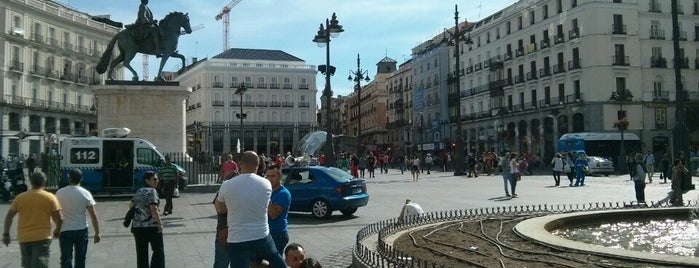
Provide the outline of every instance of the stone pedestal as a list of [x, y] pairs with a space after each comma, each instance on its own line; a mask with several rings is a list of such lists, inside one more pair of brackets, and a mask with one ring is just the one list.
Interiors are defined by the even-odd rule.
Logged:
[[106, 128], [116, 128], [125, 127], [131, 130], [129, 137], [137, 137], [146, 139], [155, 145], [161, 153], [186, 153], [185, 114], [185, 99], [192, 90], [172, 83], [164, 84], [139, 82], [131, 83], [127, 82], [93, 86], [93, 92], [96, 98], [97, 118], [97, 126], [100, 132]]

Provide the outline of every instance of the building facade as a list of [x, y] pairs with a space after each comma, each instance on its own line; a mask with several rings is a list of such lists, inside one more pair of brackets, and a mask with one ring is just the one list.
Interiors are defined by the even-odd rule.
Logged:
[[[246, 49], [232, 48], [210, 59], [205, 59], [189, 66], [185, 72], [176, 78], [183, 86], [192, 87], [193, 91], [186, 101], [187, 109], [187, 131], [189, 138], [188, 150], [190, 154], [211, 153], [218, 155], [236, 151], [238, 140], [241, 144], [241, 150], [252, 150], [269, 155], [292, 152], [300, 139], [307, 134], [317, 129], [316, 102], [316, 73], [315, 66], [306, 64], [303, 60], [280, 50]], [[248, 89], [242, 94], [235, 94], [242, 85]], [[241, 108], [243, 116], [241, 129]]]
[[[556, 140], [563, 134], [571, 132], [619, 132], [614, 123], [623, 117], [629, 121], [628, 130], [640, 136], [644, 148], [635, 149], [671, 153], [671, 131], [675, 124], [676, 83], [680, 82], [689, 99], [688, 122], [692, 120], [697, 108], [694, 103], [699, 100], [699, 47], [695, 41], [699, 39], [699, 6], [696, 0], [679, 0], [679, 27], [681, 80], [676, 82], [673, 68], [672, 25], [669, 1], [639, 0], [586, 1], [582, 0], [540, 0], [518, 2], [478, 22], [471, 24], [465, 29], [474, 44], [461, 43], [459, 69], [454, 57], [448, 57], [450, 76], [438, 76], [440, 83], [449, 84], [449, 90], [454, 91], [455, 83], [460, 83], [461, 120], [457, 120], [455, 110], [449, 109], [449, 140], [459, 136], [465, 140], [465, 148], [469, 153], [514, 151], [532, 153], [549, 160], [556, 150]], [[447, 45], [442, 43], [425, 49], [413, 57], [413, 70], [427, 69], [430, 64], [440, 66], [432, 60], [415, 60], [428, 53], [438, 55]], [[697, 126], [688, 123], [691, 143], [695, 145], [699, 142]], [[429, 74], [423, 79], [416, 70], [416, 103], [420, 83], [427, 85]], [[611, 95], [627, 91], [632, 97], [625, 101], [614, 100]], [[428, 97], [437, 98], [425, 89], [425, 111], [429, 111]], [[450, 81], [457, 70], [462, 73], [460, 81]], [[464, 133], [454, 133], [458, 122], [462, 123]], [[448, 54], [454, 56], [454, 48], [450, 46]], [[610, 152], [618, 152], [618, 148], [610, 148]]]
[[[91, 85], [100, 84], [103, 78], [95, 72], [95, 68], [106, 45], [120, 29], [92, 19], [92, 16], [52, 1], [38, 0], [9, 0], [0, 2], [0, 52], [0, 92], [0, 155], [4, 156], [34, 153], [38, 155], [50, 141], [58, 141], [62, 136], [96, 134], [96, 116]], [[123, 70], [117, 69], [117, 76], [123, 76]]]
[[414, 119], [413, 106], [413, 78], [412, 61], [409, 60], [399, 65], [398, 71], [391, 74], [387, 80], [388, 88], [388, 117], [387, 128], [389, 132], [388, 141], [393, 151], [393, 156], [402, 156], [414, 153], [412, 140], [415, 132], [413, 128]]

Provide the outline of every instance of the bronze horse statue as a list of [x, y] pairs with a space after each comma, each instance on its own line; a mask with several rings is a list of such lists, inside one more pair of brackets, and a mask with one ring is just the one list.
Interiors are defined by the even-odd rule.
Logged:
[[[96, 69], [99, 74], [103, 74], [109, 66], [108, 75], [108, 79], [113, 80], [112, 76], [114, 67], [119, 63], [123, 62], [124, 67], [131, 71], [133, 81], [138, 81], [138, 75], [130, 64], [131, 60], [135, 57], [136, 53], [141, 53], [151, 55], [157, 55], [154, 46], [148, 39], [138, 40], [135, 39], [131, 29], [126, 29], [121, 31], [114, 36], [107, 46], [101, 57]], [[166, 16], [159, 24], [161, 34], [160, 38], [161, 58], [159, 69], [156, 78], [157, 81], [164, 81], [161, 75], [163, 67], [169, 57], [173, 57], [180, 58], [182, 62], [181, 72], [185, 67], [185, 57], [177, 52], [178, 37], [182, 34], [181, 28], [184, 28], [185, 33], [192, 33], [188, 15], [180, 12], [172, 12]], [[116, 59], [110, 61], [114, 47], [117, 42], [120, 53]]]

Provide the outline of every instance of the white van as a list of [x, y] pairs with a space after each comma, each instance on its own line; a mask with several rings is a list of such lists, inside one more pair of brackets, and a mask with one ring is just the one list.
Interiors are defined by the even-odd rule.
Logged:
[[146, 140], [138, 138], [96, 137], [73, 137], [64, 139], [61, 143], [59, 152], [62, 157], [60, 161], [61, 181], [60, 186], [68, 185], [68, 174], [71, 169], [80, 169], [83, 174], [82, 186], [93, 192], [127, 192], [134, 191], [145, 185], [142, 178], [146, 171], [158, 172], [158, 167], [163, 162], [163, 157], [153, 144]]

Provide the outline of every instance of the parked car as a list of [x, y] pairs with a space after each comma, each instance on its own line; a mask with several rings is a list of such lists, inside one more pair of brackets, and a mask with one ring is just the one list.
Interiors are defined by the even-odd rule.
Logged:
[[282, 181], [285, 187], [291, 192], [292, 199], [289, 211], [304, 212], [310, 212], [315, 218], [329, 218], [333, 211], [339, 211], [346, 216], [350, 216], [354, 214], [358, 208], [367, 205], [369, 198], [365, 181], [354, 177], [345, 171], [334, 167], [312, 166], [294, 166], [282, 169]]
[[596, 156], [589, 156], [587, 157], [589, 169], [587, 173], [588, 175], [595, 174], [603, 174], [607, 176], [614, 171], [614, 166], [612, 161], [608, 159], [602, 157]]

